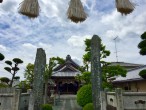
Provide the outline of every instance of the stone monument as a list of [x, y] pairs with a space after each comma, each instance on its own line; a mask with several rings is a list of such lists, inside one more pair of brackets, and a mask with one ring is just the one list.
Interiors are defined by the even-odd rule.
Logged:
[[36, 57], [34, 65], [34, 76], [33, 87], [32, 92], [30, 98], [29, 106], [29, 110], [41, 110], [41, 106], [43, 103], [43, 88], [44, 78], [44, 74], [46, 63], [46, 56], [45, 52], [42, 48], [38, 48], [37, 51]]
[[100, 98], [101, 86], [101, 78], [102, 78], [101, 74], [101, 70], [100, 57], [101, 40], [97, 35], [96, 35], [93, 35], [92, 39], [91, 40], [91, 74], [92, 90], [92, 98], [93, 102], [94, 110], [101, 110], [101, 102]]

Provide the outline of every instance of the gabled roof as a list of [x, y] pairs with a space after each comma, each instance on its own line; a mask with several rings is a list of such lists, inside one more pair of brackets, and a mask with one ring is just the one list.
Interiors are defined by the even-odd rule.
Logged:
[[144, 69], [146, 69], [146, 65], [142, 65], [144, 66], [140, 66], [131, 70], [128, 71], [126, 77], [122, 77], [120, 76], [116, 78], [113, 82], [113, 83], [122, 82], [136, 81], [139, 80], [144, 80], [143, 77], [142, 79], [140, 75], [139, 77], [139, 72]]
[[75, 69], [75, 71], [79, 69], [79, 65], [77, 64], [72, 60], [70, 55], [67, 55], [65, 63], [58, 66], [53, 70], [56, 71], [61, 71], [63, 67], [64, 69], [66, 67], [67, 68], [71, 68], [71, 67]]
[[79, 65], [77, 64], [72, 60], [70, 55], [67, 55], [65, 63], [60, 65], [55, 68], [53, 73], [52, 76], [53, 77], [73, 77], [77, 75], [77, 74], [81, 74], [81, 72], [79, 70]]

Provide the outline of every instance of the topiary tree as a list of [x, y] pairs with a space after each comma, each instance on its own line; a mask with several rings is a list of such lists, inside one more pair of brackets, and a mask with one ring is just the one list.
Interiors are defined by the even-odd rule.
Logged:
[[[138, 48], [140, 49], [140, 53], [139, 51], [140, 55], [146, 55], [146, 32], [144, 32], [141, 36], [142, 41], [138, 44]], [[143, 78], [146, 78], [146, 74], [145, 76], [146, 72], [146, 70], [145, 69], [141, 71], [140, 71], [139, 75]]]
[[5, 57], [4, 56], [1, 52], [0, 54], [0, 61], [4, 60]]
[[84, 107], [87, 103], [92, 103], [92, 95], [91, 84], [87, 84], [89, 85], [85, 85], [81, 87], [77, 93], [77, 102], [80, 106]]
[[12, 87], [13, 81], [14, 78], [16, 74], [19, 70], [18, 65], [24, 62], [22, 60], [18, 58], [14, 58], [13, 60], [14, 64], [13, 66], [12, 61], [6, 60], [8, 61], [5, 61], [6, 64], [10, 66], [11, 67], [4, 67], [5, 70], [12, 74], [12, 77], [10, 81], [10, 87]]
[[83, 108], [83, 110], [94, 110], [93, 105], [93, 103], [90, 103], [86, 104]]
[[146, 55], [146, 32], [144, 32], [141, 36], [142, 41], [138, 44], [138, 49], [139, 47], [140, 51], [139, 53], [142, 55]]

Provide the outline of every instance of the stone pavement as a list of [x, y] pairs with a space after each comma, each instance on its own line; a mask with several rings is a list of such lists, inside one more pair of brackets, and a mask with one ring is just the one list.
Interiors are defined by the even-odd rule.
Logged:
[[77, 103], [76, 99], [76, 95], [60, 95], [60, 101], [58, 96], [57, 98], [56, 101], [56, 103], [53, 107], [53, 110], [82, 110], [82, 109]]

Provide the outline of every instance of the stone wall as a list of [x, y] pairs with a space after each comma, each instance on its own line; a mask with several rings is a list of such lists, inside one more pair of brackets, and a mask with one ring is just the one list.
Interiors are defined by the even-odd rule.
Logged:
[[108, 106], [108, 105], [116, 108], [116, 110], [146, 110], [146, 92], [124, 92], [120, 89], [119, 89], [114, 92], [105, 92], [105, 99], [106, 97], [105, 104], [102, 106]]
[[146, 92], [124, 92], [123, 95], [123, 103], [124, 101], [123, 105], [125, 110], [146, 110]]

